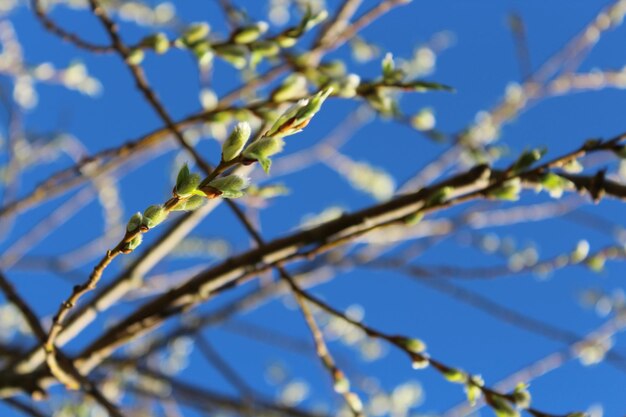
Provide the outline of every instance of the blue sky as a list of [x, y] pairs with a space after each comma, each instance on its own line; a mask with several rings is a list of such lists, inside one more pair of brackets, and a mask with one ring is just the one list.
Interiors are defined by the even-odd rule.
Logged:
[[[456, 94], [434, 92], [405, 98], [402, 108], [408, 113], [432, 106], [440, 130], [453, 134], [468, 126], [479, 111], [491, 108], [500, 99], [509, 83], [521, 81], [513, 39], [506, 22], [511, 11], [520, 15], [526, 26], [532, 66], [537, 68], [585, 26], [609, 2], [577, 0], [532, 1], [440, 0], [416, 1], [389, 14], [363, 31], [363, 37], [398, 58], [411, 56], [415, 48], [444, 30], [454, 34], [455, 43], [438, 56], [436, 72], [427, 78], [453, 86]], [[393, 272], [358, 269], [318, 287], [315, 291], [340, 309], [357, 303], [366, 310], [365, 321], [375, 327], [422, 338], [436, 358], [479, 374], [492, 383], [563, 346], [504, 323]], [[42, 133], [64, 128], [80, 139], [90, 153], [116, 146], [161, 126], [160, 120], [135, 89], [129, 73], [116, 56], [92, 56], [58, 40], [43, 30], [27, 7], [20, 7], [7, 17], [16, 31], [29, 64], [49, 61], [61, 67], [80, 58], [105, 89], [94, 99], [56, 86], [39, 86], [39, 106], [25, 114], [27, 130]], [[512, 309], [582, 335], [600, 325], [606, 319], [579, 305], [579, 293], [590, 288], [612, 291], [622, 287], [623, 265], [612, 261], [600, 275], [580, 266], [569, 267], [544, 280], [528, 274], [493, 280], [478, 280], [458, 283]], [[609, 89], [544, 100], [504, 127], [500, 140], [514, 155], [526, 149], [546, 145], [551, 157], [574, 148], [588, 138], [610, 137], [624, 131], [623, 107], [626, 97], [622, 90]], [[624, 374], [604, 362], [590, 367], [573, 361], [531, 383], [534, 406], [557, 414], [601, 404], [606, 416], [624, 415]], [[293, 231], [306, 213], [316, 213], [333, 204], [353, 210], [373, 204], [372, 198], [358, 191], [326, 166], [320, 164], [281, 179], [293, 191], [289, 196], [274, 199], [260, 215], [264, 234], [269, 238]], [[376, 120], [359, 130], [341, 151], [356, 161], [363, 160], [388, 171], [401, 184], [446, 148], [415, 131], [386, 120]], [[338, 404], [317, 361], [253, 342], [222, 329], [204, 332], [249, 383], [272, 397], [276, 390], [265, 381], [264, 372], [270, 360], [285, 361], [293, 376], [307, 380], [311, 386], [310, 398], [302, 405]], [[404, 356], [392, 351], [374, 363], [361, 363], [351, 349], [336, 342], [329, 344], [349, 368], [379, 380], [386, 390], [411, 380], [421, 383], [426, 397], [416, 413], [442, 412], [463, 399], [463, 390], [442, 380], [434, 371], [414, 372]], [[175, 51], [163, 57], [148, 56], [145, 63], [148, 78], [174, 119], [199, 111], [197, 68], [184, 51]], [[593, 250], [616, 241], [610, 237], [563, 217], [542, 222], [526, 223], [480, 231], [513, 237], [519, 245], [535, 245], [542, 260], [569, 251], [579, 239], [588, 239]], [[125, 217], [165, 198], [170, 190], [175, 152], [169, 152], [131, 173], [120, 184]], [[102, 233], [101, 210], [94, 201], [33, 249], [32, 255], [59, 256]], [[50, 315], [72, 286], [51, 274], [14, 268], [6, 272], [40, 315]], [[421, 265], [485, 266], [503, 264], [503, 260], [486, 255], [453, 237], [426, 249], [417, 261]], [[286, 154], [307, 148], [325, 136], [360, 104], [332, 99], [304, 132], [288, 140]], [[310, 336], [298, 312], [286, 308], [283, 302], [274, 301], [240, 319], [306, 340]], [[582, 64], [579, 71], [621, 69], [626, 63], [623, 51], [626, 28], [607, 32]], [[224, 237], [237, 252], [245, 250], [250, 243], [232, 215], [221, 206], [192, 235], [207, 238]], [[85, 12], [58, 7], [51, 16], [88, 39], [106, 40], [96, 21]], [[219, 391], [235, 392], [194, 350], [191, 357], [194, 366], [182, 372], [185, 377]], [[181, 22], [208, 20], [217, 32], [225, 27], [213, 2], [205, 6], [175, 1]], [[0, 242], [0, 254], [23, 233], [66, 199], [67, 195], [21, 215], [8, 238]], [[22, 195], [49, 175], [73, 163], [65, 156], [26, 173], [19, 190]], [[623, 207], [613, 200], [596, 206], [586, 203], [578, 210], [596, 215], [623, 226]], [[353, 61], [345, 47], [332, 55], [348, 61], [349, 70], [367, 78], [378, 76], [380, 58], [366, 64]], [[234, 69], [221, 63], [216, 67], [213, 87], [220, 96], [238, 83]], [[157, 274], [195, 265], [207, 265], [213, 260], [197, 259], [166, 259], [154, 269]], [[215, 164], [220, 152], [214, 141], [201, 141], [199, 151]], [[122, 24], [125, 39], [133, 43], [147, 32], [131, 24]], [[268, 12], [264, 1], [248, 1], [251, 15], [263, 20]], [[526, 191], [518, 205], [549, 200]], [[96, 324], [70, 350], [92, 337], [103, 323]], [[103, 279], [112, 278], [126, 261], [116, 261]], [[626, 352], [622, 336], [615, 337], [615, 350]], [[13, 80], [0, 75], [0, 87], [9, 89]], [[113, 310], [109, 320], [128, 310], [127, 304]], [[85, 277], [93, 262], [78, 269]], [[607, 160], [599, 165], [615, 169], [616, 164]], [[459, 208], [437, 216], [460, 214]], [[0, 405], [0, 415], [14, 416]], [[363, 10], [376, 3], [365, 0]]]

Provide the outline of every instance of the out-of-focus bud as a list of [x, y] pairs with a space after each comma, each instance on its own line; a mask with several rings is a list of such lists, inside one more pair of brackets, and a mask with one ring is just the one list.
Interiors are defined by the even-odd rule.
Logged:
[[512, 395], [512, 399], [517, 408], [526, 409], [530, 407], [531, 401], [531, 396], [528, 390], [528, 384], [521, 382], [516, 387]]
[[343, 394], [349, 392], [350, 388], [350, 383], [348, 379], [341, 370], [336, 369], [333, 373], [333, 377], [334, 381], [333, 387], [336, 393]]
[[436, 121], [433, 111], [429, 108], [423, 108], [418, 113], [411, 117], [410, 123], [413, 128], [419, 131], [428, 131], [434, 129]]
[[413, 353], [423, 353], [426, 349], [426, 344], [422, 340], [413, 338], [408, 338], [401, 336], [396, 336], [392, 340], [405, 349]]
[[247, 50], [245, 46], [239, 45], [234, 45], [226, 44], [215, 47], [215, 52], [223, 59], [228, 62], [236, 68], [241, 69], [245, 68], [247, 64]]
[[232, 36], [232, 41], [238, 44], [248, 44], [255, 41], [268, 30], [269, 26], [266, 22], [262, 21], [253, 25], [241, 28], [234, 32]]
[[210, 31], [210, 26], [206, 22], [192, 23], [183, 33], [180, 39], [185, 45], [189, 46], [197, 42], [206, 38]]
[[482, 378], [478, 375], [474, 375], [470, 377], [465, 386], [465, 391], [468, 401], [471, 406], [475, 406], [477, 401], [481, 397], [482, 393], [481, 387], [484, 386], [484, 382]]
[[493, 409], [498, 417], [519, 417], [520, 413], [515, 409], [512, 406], [508, 400], [500, 396], [496, 395], [490, 395], [488, 403]]
[[358, 88], [361, 81], [360, 77], [356, 74], [351, 73], [346, 76], [341, 78], [341, 80], [335, 83], [336, 95], [340, 97], [347, 98], [352, 98], [356, 96], [358, 92]]
[[140, 65], [143, 60], [145, 56], [144, 51], [141, 49], [132, 49], [126, 59], [126, 62], [132, 65]]
[[170, 41], [164, 33], [160, 32], [146, 37], [140, 42], [141, 45], [152, 49], [158, 54], [162, 54], [166, 53], [169, 49], [170, 45]]
[[456, 383], [466, 383], [468, 380], [468, 374], [463, 371], [458, 369], [450, 368], [444, 371], [443, 370], [443, 375], [448, 381]]
[[553, 198], [560, 198], [565, 190], [571, 190], [575, 189], [574, 184], [569, 180], [554, 173], [549, 172], [542, 177], [540, 181], [541, 185], [549, 194]]
[[202, 40], [204, 41], [199, 41], [190, 46], [191, 50], [196, 57], [200, 62], [202, 64], [210, 63], [213, 58], [213, 52], [211, 46], [209, 42]]
[[282, 102], [289, 101], [307, 94], [307, 82], [306, 77], [298, 73], [289, 76], [284, 80], [282, 84], [273, 91], [270, 98], [275, 102]]
[[522, 188], [521, 185], [521, 181], [518, 176], [506, 181], [500, 186], [488, 191], [487, 195], [492, 198], [508, 201], [517, 201], [519, 197]]
[[539, 161], [546, 152], [546, 148], [542, 149], [534, 149], [523, 152], [515, 163], [512, 168], [512, 173], [518, 173], [532, 166], [535, 162]]
[[250, 44], [250, 48], [252, 52], [257, 54], [263, 57], [272, 57], [278, 55], [280, 51], [280, 46], [276, 42], [272, 41], [258, 41]]

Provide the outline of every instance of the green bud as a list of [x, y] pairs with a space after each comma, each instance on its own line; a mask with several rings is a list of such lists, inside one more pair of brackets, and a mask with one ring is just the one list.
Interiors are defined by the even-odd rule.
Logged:
[[574, 412], [566, 415], [565, 417], [589, 417], [589, 414], [585, 412]]
[[568, 161], [562, 166], [563, 170], [568, 173], [574, 174], [582, 172], [584, 169], [584, 167], [581, 162], [577, 159], [572, 159]]
[[185, 163], [179, 171], [176, 182], [175, 190], [175, 194], [179, 197], [184, 198], [189, 196], [193, 194], [194, 190], [196, 190], [201, 180], [199, 174], [191, 174], [188, 165]]
[[189, 26], [188, 27], [180, 38], [185, 45], [189, 46], [197, 42], [206, 38], [210, 31], [210, 26], [204, 22], [194, 23]]
[[413, 226], [419, 223], [424, 218], [424, 214], [422, 211], [418, 211], [414, 213], [407, 216], [403, 219], [404, 223], [408, 226]]
[[251, 134], [251, 128], [248, 122], [238, 122], [235, 126], [231, 134], [224, 142], [222, 146], [222, 160], [227, 162], [239, 156]]
[[443, 371], [443, 375], [448, 381], [456, 383], [467, 383], [468, 379], [468, 375], [463, 371], [458, 369], [450, 368]]
[[389, 117], [398, 114], [398, 104], [397, 100], [384, 89], [376, 88], [374, 91], [366, 96], [368, 103], [374, 110], [378, 111], [381, 115]]
[[215, 52], [223, 59], [228, 62], [236, 68], [241, 69], [245, 68], [247, 64], [247, 50], [244, 46], [238, 45], [234, 45], [226, 44], [215, 48]]
[[334, 84], [334, 88], [336, 88], [336, 95], [340, 97], [347, 98], [354, 98], [357, 94], [357, 90], [359, 86], [361, 81], [360, 77], [356, 74], [351, 73], [343, 77], [337, 82]]
[[426, 344], [422, 340], [413, 338], [409, 338], [398, 336], [393, 338], [393, 340], [405, 349], [413, 353], [423, 353], [426, 349]]
[[311, 30], [320, 23], [327, 19], [328, 15], [328, 11], [322, 8], [317, 14], [313, 14], [309, 12], [305, 15], [302, 25], [306, 31]]
[[243, 191], [249, 184], [249, 180], [240, 176], [236, 175], [228, 175], [223, 177], [217, 178], [208, 183], [208, 186], [220, 191], [223, 198], [238, 198], [244, 195]]
[[321, 106], [326, 99], [332, 92], [333, 88], [326, 88], [308, 99], [301, 100], [289, 109], [277, 120], [266, 134], [266, 136], [278, 136], [282, 137], [294, 134], [300, 132], [310, 121], [315, 114], [320, 110]]
[[152, 49], [158, 54], [162, 54], [166, 53], [169, 49], [170, 45], [170, 41], [164, 33], [160, 32], [146, 37], [139, 43], [142, 45]]
[[281, 48], [289, 48], [293, 46], [297, 43], [298, 37], [293, 35], [296, 35], [290, 31], [286, 31], [278, 35], [275, 39]]
[[307, 31], [311, 29], [327, 18], [328, 14], [327, 10], [322, 10], [314, 16], [309, 6], [300, 23], [295, 27], [290, 28], [284, 31], [274, 39], [284, 48], [288, 48], [294, 46], [300, 37]]
[[310, 119], [320, 110], [323, 103], [329, 96], [333, 92], [333, 88], [327, 88], [320, 91], [310, 98], [308, 104], [301, 108], [296, 115], [296, 117], [302, 120], [306, 120]]
[[150, 229], [156, 226], [162, 222], [168, 217], [168, 213], [162, 205], [151, 205], [144, 211], [143, 216], [143, 225]]
[[211, 61], [213, 57], [213, 52], [210, 43], [207, 41], [199, 41], [190, 46], [191, 50], [198, 60], [204, 62], [206, 61], [207, 63]]
[[248, 44], [255, 41], [268, 30], [269, 26], [266, 22], [261, 21], [251, 26], [241, 28], [233, 34], [232, 39], [235, 43], [240, 44]]
[[598, 273], [603, 271], [605, 266], [606, 260], [605, 256], [601, 254], [597, 254], [587, 259], [586, 263], [590, 270], [591, 270]]
[[540, 182], [542, 187], [549, 192], [550, 196], [554, 198], [560, 198], [565, 190], [575, 188], [572, 182], [554, 173], [548, 173], [541, 178]]
[[478, 399], [482, 394], [481, 386], [484, 386], [484, 381], [479, 375], [475, 375], [470, 377], [465, 386], [465, 391], [467, 399], [471, 406], [475, 406]]
[[290, 48], [295, 45], [298, 41], [298, 32], [292, 29], [285, 31], [274, 38], [278, 44], [282, 48]]
[[382, 61], [382, 69], [383, 77], [386, 81], [387, 80], [394, 78], [395, 70], [395, 64], [392, 53], [387, 53]]
[[307, 94], [307, 80], [302, 74], [296, 73], [288, 76], [278, 88], [272, 92], [271, 97], [272, 101], [277, 102], [282, 102], [289, 101]]
[[144, 51], [141, 49], [132, 49], [126, 59], [126, 62], [132, 65], [140, 65], [143, 60], [145, 56]]
[[516, 407], [523, 409], [526, 409], [530, 407], [531, 400], [531, 396], [528, 390], [528, 386], [526, 383], [520, 382], [516, 387], [512, 395], [513, 401]]
[[280, 52], [280, 46], [276, 42], [272, 41], [258, 41], [251, 44], [250, 47], [251, 51], [263, 57], [272, 57], [278, 55]]
[[429, 207], [438, 205], [444, 203], [450, 196], [455, 188], [448, 186], [437, 189], [433, 192], [427, 199], [425, 203], [425, 207]]
[[202, 196], [198, 195], [194, 195], [189, 198], [181, 201], [175, 206], [172, 209], [172, 211], [192, 211], [198, 208], [203, 205], [206, 200], [206, 198]]
[[259, 162], [266, 173], [268, 173], [271, 165], [271, 161], [269, 157], [282, 151], [284, 146], [284, 141], [279, 137], [271, 137], [265, 136], [251, 143], [243, 152], [243, 157], [250, 160], [255, 160]]
[[294, 131], [295, 118], [299, 110], [309, 104], [309, 99], [301, 99], [296, 103], [291, 106], [281, 115], [278, 118], [273, 124], [269, 131], [264, 135], [269, 136], [279, 136], [277, 137], [287, 136], [283, 133], [288, 131], [292, 134], [299, 132], [301, 129]]
[[128, 221], [126, 229], [128, 233], [133, 233], [137, 231], [140, 227], [142, 224], [143, 217], [141, 213], [137, 212]]
[[206, 119], [216, 123], [227, 123], [231, 121], [233, 117], [231, 116], [233, 116], [231, 111], [228, 111], [224, 110], [226, 111], [221, 111], [210, 114]]
[[521, 180], [517, 177], [506, 181], [499, 187], [490, 190], [486, 193], [489, 197], [507, 201], [518, 201], [521, 190]]
[[535, 149], [523, 152], [518, 159], [514, 164], [512, 168], [513, 173], [517, 173], [522, 171], [528, 168], [541, 159], [546, 152], [546, 148], [542, 149]]
[[492, 407], [497, 417], [520, 417], [520, 413], [512, 407], [510, 403], [505, 399], [499, 396], [495, 395], [490, 395], [488, 400], [488, 404]]
[[143, 234], [139, 234], [136, 236], [130, 241], [125, 244], [122, 250], [123, 253], [129, 253], [136, 249], [141, 244], [143, 239]]
[[419, 131], [427, 131], [431, 130], [435, 128], [436, 120], [432, 109], [428, 108], [423, 108], [418, 113], [411, 117], [410, 122], [413, 128]]
[[345, 76], [346, 72], [346, 66], [344, 62], [340, 60], [334, 60], [321, 63], [317, 69], [321, 72], [329, 77], [336, 78], [340, 77]]

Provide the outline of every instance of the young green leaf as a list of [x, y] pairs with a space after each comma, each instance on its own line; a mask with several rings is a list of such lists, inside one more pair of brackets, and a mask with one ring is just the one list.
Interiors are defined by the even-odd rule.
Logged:
[[284, 146], [284, 141], [278, 137], [267, 137], [267, 136], [259, 139], [249, 144], [243, 152], [243, 157], [250, 160], [259, 162], [266, 173], [269, 173], [269, 169], [271, 165], [269, 157], [278, 153], [281, 152]]

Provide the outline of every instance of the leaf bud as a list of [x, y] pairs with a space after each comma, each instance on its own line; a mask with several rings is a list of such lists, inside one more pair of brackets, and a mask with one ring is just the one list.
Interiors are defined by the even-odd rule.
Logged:
[[141, 45], [152, 49], [158, 54], [162, 54], [166, 53], [169, 49], [170, 45], [170, 41], [164, 33], [159, 32], [152, 35], [145, 37], [140, 43]]
[[221, 197], [226, 198], [238, 198], [244, 195], [243, 191], [249, 184], [249, 180], [240, 176], [236, 175], [228, 175], [221, 177], [217, 178], [208, 183], [208, 187], [211, 187], [221, 192]]
[[143, 239], [143, 234], [139, 234], [136, 236], [131, 240], [125, 244], [122, 250], [123, 253], [127, 254], [131, 252], [137, 248], [141, 244]]
[[235, 43], [240, 44], [248, 44], [255, 41], [268, 30], [269, 26], [266, 22], [262, 21], [253, 25], [245, 27], [239, 29], [233, 34], [232, 38]]
[[141, 213], [137, 212], [128, 221], [126, 229], [127, 233], [133, 233], [137, 231], [141, 226], [143, 221], [143, 217]]
[[222, 160], [226, 162], [231, 160], [239, 156], [251, 134], [251, 130], [250, 125], [246, 122], [238, 122], [235, 126], [231, 134], [224, 142], [222, 146]]
[[206, 38], [210, 31], [210, 27], [207, 23], [203, 22], [190, 24], [180, 38], [185, 45], [189, 46], [197, 42]]
[[143, 225], [149, 229], [153, 228], [164, 221], [167, 217], [168, 213], [162, 205], [151, 205], [144, 211], [143, 216]]

